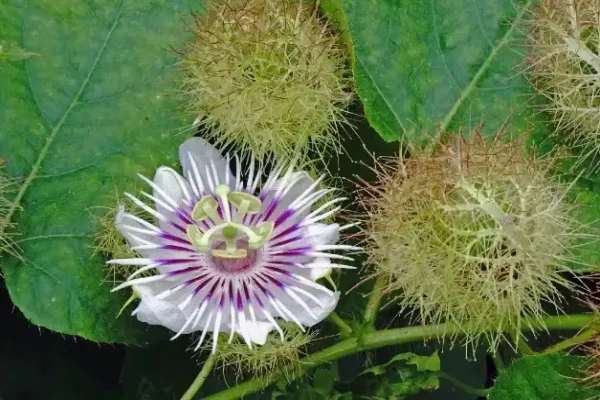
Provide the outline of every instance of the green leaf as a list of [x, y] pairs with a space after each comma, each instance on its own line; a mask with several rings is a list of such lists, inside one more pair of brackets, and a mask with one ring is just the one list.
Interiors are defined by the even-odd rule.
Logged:
[[439, 357], [436, 351], [432, 355], [428, 356], [416, 356], [412, 357], [408, 360], [408, 364], [416, 366], [418, 372], [430, 371], [435, 372], [439, 372], [441, 367]]
[[338, 380], [338, 372], [334, 369], [318, 369], [313, 376], [313, 387], [317, 390], [323, 394], [328, 394], [332, 392], [336, 381]]
[[353, 392], [360, 393], [365, 396], [374, 396], [377, 398], [387, 399], [398, 398], [397, 396], [413, 395], [423, 391], [430, 391], [438, 389], [439, 383], [440, 360], [436, 351], [431, 356], [422, 356], [410, 352], [398, 354], [385, 364], [372, 366], [358, 375], [353, 383], [356, 388]]
[[338, 390], [339, 378], [336, 362], [329, 366], [310, 371], [306, 374], [302, 382], [289, 384], [284, 377], [277, 384], [277, 389], [271, 395], [272, 400], [294, 399], [295, 400], [350, 400], [354, 397], [348, 392], [341, 392]]
[[524, 104], [531, 96], [531, 90], [518, 70], [522, 61], [522, 31], [516, 22], [525, 16], [529, 1], [521, 0], [350, 0], [344, 3], [355, 52], [354, 72], [357, 90], [370, 123], [385, 140], [392, 141], [404, 138], [414, 143], [423, 143], [437, 136], [439, 128], [457, 130], [461, 125], [469, 129], [485, 121], [487, 132], [493, 132], [502, 126], [510, 116], [516, 129], [529, 128], [531, 112]]
[[178, 117], [178, 106], [169, 90], [173, 87], [175, 55], [167, 47], [181, 44], [184, 34], [181, 18], [199, 3], [189, 0], [153, 0], [149, 1], [113, 0], [8, 0], [0, 8], [0, 38], [40, 55], [17, 63], [0, 63], [0, 157], [9, 160], [6, 167], [9, 174], [23, 179], [23, 184], [15, 199], [16, 205], [9, 215], [19, 224], [20, 244], [25, 261], [14, 259], [3, 261], [5, 278], [12, 300], [32, 323], [63, 333], [78, 335], [94, 341], [117, 342], [141, 342], [147, 327], [126, 316], [115, 318], [128, 293], [110, 294], [111, 285], [103, 282], [103, 260], [90, 249], [90, 235], [95, 229], [90, 213], [98, 206], [114, 206], [114, 194], [132, 186], [137, 172], [152, 176], [157, 165], [175, 165], [177, 146], [184, 138], [175, 134], [186, 124]]
[[578, 400], [594, 398], [594, 395], [598, 395], [598, 391], [591, 389], [576, 379], [581, 378], [581, 373], [586, 367], [589, 359], [582, 357], [558, 353], [536, 356], [527, 356], [515, 362], [502, 374], [497, 378], [488, 398], [492, 400], [547, 400], [551, 399], [570, 400]]

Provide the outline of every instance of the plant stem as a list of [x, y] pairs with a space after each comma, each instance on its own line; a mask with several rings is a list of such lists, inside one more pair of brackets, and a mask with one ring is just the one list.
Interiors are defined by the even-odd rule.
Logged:
[[485, 389], [475, 388], [460, 381], [454, 378], [443, 372], [440, 372], [440, 377], [445, 379], [451, 383], [458, 388], [469, 394], [471, 394], [480, 397], [486, 397], [489, 393], [490, 389]]
[[216, 354], [211, 354], [206, 360], [200, 372], [192, 384], [184, 394], [181, 398], [181, 400], [192, 400], [200, 389], [212, 370], [216, 361]]
[[549, 347], [542, 352], [543, 354], [547, 354], [561, 351], [567, 349], [571, 347], [587, 341], [593, 338], [599, 331], [595, 329], [588, 329], [574, 336], [557, 343]]
[[[396, 345], [413, 342], [423, 341], [444, 335], [450, 336], [463, 334], [464, 330], [460, 326], [453, 324], [437, 324], [439, 325], [420, 326], [365, 332], [361, 338], [360, 345], [357, 338], [351, 337], [318, 352], [309, 355], [302, 359], [302, 371], [312, 368], [360, 351], [372, 350], [392, 345]], [[294, 379], [304, 374], [295, 374], [294, 377], [286, 376], [282, 373], [275, 372], [261, 379], [255, 379], [244, 382], [215, 394], [204, 398], [204, 400], [235, 400], [247, 395], [257, 392], [276, 382], [280, 378]], [[522, 325], [524, 329], [528, 329], [565, 330], [578, 330], [590, 323], [596, 316], [592, 313], [545, 317], [542, 321], [534, 320]]]
[[381, 293], [383, 287], [384, 287], [386, 278], [379, 276], [376, 280], [371, 293], [370, 293], [366, 307], [365, 306], [364, 316], [363, 318], [365, 322], [374, 327], [376, 317], [379, 310], [380, 306], [383, 296]]
[[334, 311], [329, 315], [329, 317], [328, 318], [330, 322], [334, 323], [339, 329], [342, 335], [347, 336], [351, 335], [353, 331], [353, 330], [349, 324], [343, 319]]

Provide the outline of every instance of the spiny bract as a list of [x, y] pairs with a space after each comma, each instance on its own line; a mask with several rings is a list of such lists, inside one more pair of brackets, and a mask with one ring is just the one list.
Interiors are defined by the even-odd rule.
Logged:
[[[97, 226], [97, 230], [93, 237], [92, 249], [94, 250], [93, 255], [99, 253], [108, 258], [130, 258], [137, 257], [137, 253], [130, 249], [126, 241], [115, 225], [114, 221], [119, 214], [126, 211], [146, 220], [151, 218], [138, 208], [133, 207], [123, 199], [116, 197], [114, 207], [97, 207], [102, 209], [102, 214], [93, 216]], [[136, 267], [112, 264], [106, 264], [106, 278], [111, 282], [115, 283], [131, 275], [136, 269]]]
[[204, 129], [205, 136], [219, 147], [233, 144], [261, 160], [271, 157], [279, 159], [295, 156], [304, 157], [311, 148], [322, 154], [326, 149], [339, 150], [338, 126], [346, 121], [344, 111], [351, 99], [350, 74], [344, 49], [316, 13], [315, 5], [301, 0], [229, 0], [209, 2], [204, 13], [195, 19], [194, 38], [183, 51], [182, 65], [184, 73], [183, 90], [188, 100], [188, 111], [198, 116], [197, 121]]
[[272, 372], [281, 371], [291, 379], [298, 377], [301, 372], [301, 359], [306, 353], [306, 348], [316, 335], [315, 331], [304, 333], [291, 324], [284, 324], [282, 327], [285, 339], [283, 341], [274, 334], [269, 334], [264, 345], [250, 348], [238, 337], [229, 343], [224, 339], [216, 354], [221, 365], [224, 369], [233, 368], [238, 377], [247, 376], [259, 379], [262, 377], [267, 378]]
[[380, 276], [387, 280], [384, 292], [394, 292], [403, 310], [418, 316], [422, 323], [457, 323], [463, 330], [467, 343], [477, 343], [485, 335], [491, 348], [495, 348], [507, 329], [521, 329], [525, 317], [539, 320], [544, 314], [543, 303], [558, 307], [562, 298], [557, 287], [577, 288], [560, 274], [574, 261], [571, 252], [576, 240], [585, 237], [581, 226], [572, 215], [573, 205], [564, 201], [569, 187], [549, 175], [556, 158], [536, 159], [523, 151], [523, 138], [507, 143], [502, 142], [499, 134], [490, 144], [479, 130], [471, 133], [471, 138], [455, 137], [439, 144], [436, 155], [417, 154], [408, 159], [395, 159], [379, 165], [379, 184], [365, 187], [362, 201], [367, 210], [368, 253], [373, 276]]
[[585, 160], [595, 169], [599, 168], [600, 142], [600, 0], [543, 0], [534, 10], [530, 23], [528, 48], [530, 48], [529, 61], [532, 82], [539, 92], [547, 98], [548, 102], [544, 107], [553, 117], [559, 132], [567, 135], [565, 143], [575, 147], [581, 155], [578, 165]]
[[10, 231], [12, 227], [12, 224], [10, 220], [10, 216], [12, 204], [8, 197], [16, 188], [15, 180], [9, 177], [2, 171], [3, 167], [3, 161], [0, 159], [0, 254], [3, 252], [9, 253], [15, 256], [18, 256], [17, 250]]

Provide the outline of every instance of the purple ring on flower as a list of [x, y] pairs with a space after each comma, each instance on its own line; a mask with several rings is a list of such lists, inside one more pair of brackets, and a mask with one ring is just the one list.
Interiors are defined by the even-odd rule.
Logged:
[[340, 210], [336, 205], [345, 198], [336, 198], [311, 211], [311, 207], [333, 189], [317, 189], [321, 178], [314, 182], [305, 172], [295, 172], [292, 165], [278, 164], [259, 190], [259, 185], [263, 170], [252, 161], [242, 180], [241, 163], [236, 156], [236, 175], [231, 174], [228, 157], [224, 158], [219, 151], [200, 138], [190, 138], [180, 146], [179, 153], [183, 169], [183, 177], [171, 168], [159, 167], [152, 181], [140, 175], [153, 189], [153, 194], [141, 193], [155, 204], [153, 208], [127, 192], [127, 197], [157, 220], [157, 226], [120, 209], [116, 221], [117, 228], [133, 249], [144, 258], [116, 259], [107, 263], [140, 266], [127, 280], [113, 290], [131, 287], [141, 300], [133, 314], [142, 322], [164, 326], [177, 333], [174, 337], [197, 331], [202, 332], [195, 349], [200, 348], [208, 332], [213, 332], [213, 353], [216, 349], [219, 333], [240, 334], [250, 348], [253, 343], [264, 344], [270, 330], [277, 329], [283, 341], [283, 331], [276, 320], [292, 321], [303, 330], [318, 323], [334, 310], [340, 295], [315, 281], [321, 277], [328, 276], [332, 268], [354, 268], [331, 260], [352, 261], [349, 257], [330, 252], [337, 250], [358, 250], [354, 246], [336, 245], [341, 227], [336, 224], [326, 224], [319, 222]]

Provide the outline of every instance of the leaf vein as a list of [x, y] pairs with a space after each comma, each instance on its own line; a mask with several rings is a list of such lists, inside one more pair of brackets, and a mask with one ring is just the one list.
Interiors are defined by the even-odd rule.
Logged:
[[433, 24], [435, 38], [438, 49], [442, 57], [443, 62], [445, 67], [459, 92], [459, 94], [463, 90], [459, 84], [454, 74], [450, 68], [446, 55], [442, 49], [441, 42], [440, 44], [438, 25], [436, 17], [436, 12], [434, 4], [434, 0], [430, 0], [431, 10], [432, 26]]
[[[125, 2], [123, 0], [111, 27], [107, 33], [105, 39], [96, 56], [88, 73], [82, 83], [79, 90], [57, 123], [53, 128], [44, 145], [41, 150], [39, 155], [31, 170], [19, 190], [7, 213], [0, 223], [0, 234], [5, 230], [14, 214], [19, 208], [19, 206], [29, 187], [36, 177], [46, 156], [60, 129], [72, 111], [77, 105], [91, 78], [105, 50], [120, 19], [124, 6]], [[36, 105], [44, 118], [48, 122], [36, 100]], [[32, 93], [30, 80], [28, 81], [29, 87]]]
[[355, 52], [355, 58], [359, 63], [362, 67], [362, 69], [371, 82], [373, 87], [375, 88], [380, 96], [384, 101], [388, 108], [392, 113], [396, 119], [400, 126], [403, 131], [406, 132], [406, 130], [399, 116], [394, 108], [390, 103], [386, 96], [383, 95], [383, 93], [361, 59], [359, 55]]
[[531, 0], [529, 0], [523, 7], [509, 28], [498, 43], [494, 47], [492, 51], [480, 67], [467, 87], [462, 92], [455, 103], [442, 122], [439, 129], [442, 131], [446, 129], [464, 102], [476, 87], [483, 75], [487, 70], [496, 56], [509, 40], [518, 23], [522, 18], [531, 3]]

